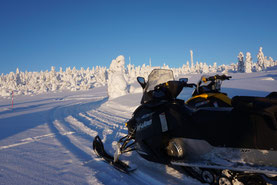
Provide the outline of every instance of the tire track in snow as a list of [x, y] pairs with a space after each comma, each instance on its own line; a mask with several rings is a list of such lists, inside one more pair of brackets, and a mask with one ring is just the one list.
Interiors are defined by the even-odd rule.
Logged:
[[[69, 116], [65, 118], [65, 122], [66, 121], [76, 129], [74, 130], [80, 131], [77, 133], [81, 132], [79, 133], [84, 133], [94, 138], [95, 137], [98, 135], [98, 132], [94, 130], [91, 129], [81, 122], [79, 121], [75, 118], [71, 116]], [[110, 130], [111, 132], [113, 131], [111, 130]]]
[[[90, 157], [90, 153], [93, 151], [88, 147], [83, 148], [85, 147], [83, 146], [87, 146], [81, 143], [79, 137], [78, 139], [78, 135], [81, 134], [76, 132], [79, 132], [75, 130], [70, 127], [64, 120], [64, 115], [63, 113], [65, 108], [63, 107], [58, 107], [53, 110], [51, 114], [52, 114], [52, 117], [49, 126], [52, 131], [56, 134], [56, 137], [61, 144], [69, 151], [81, 161], [84, 161], [89, 159]], [[74, 132], [74, 134], [63, 137], [62, 133], [64, 132]]]
[[[99, 94], [99, 97], [87, 96], [90, 98], [86, 101], [80, 102], [80, 100], [72, 101], [73, 97], [66, 97], [71, 100], [69, 101], [62, 102], [63, 106], [59, 106], [55, 108], [50, 111], [49, 120], [49, 127], [56, 136], [58, 140], [64, 147], [81, 161], [86, 161], [91, 159], [92, 150], [91, 146], [92, 136], [88, 138], [86, 133], [84, 133], [81, 129], [77, 129], [73, 127], [73, 125], [67, 122], [66, 118], [71, 115], [75, 114], [78, 112], [85, 112], [94, 108], [96, 108], [106, 101], [106, 97], [103, 96], [103, 94]], [[74, 134], [63, 137], [62, 132], [74, 132]], [[98, 135], [97, 129], [95, 132], [91, 131], [94, 135]]]
[[[37, 136], [31, 137], [23, 139], [18, 142], [17, 143], [4, 146], [0, 146], [0, 150], [16, 147], [22, 145], [28, 144], [30, 143], [39, 141], [43, 139], [55, 137], [57, 135], [53, 133], [49, 134], [48, 134]], [[64, 136], [74, 134], [74, 132], [61, 132], [60, 134]]]
[[[98, 182], [109, 182], [113, 184], [146, 184], [154, 184], [146, 181], [139, 178], [135, 178], [125, 174], [123, 174], [112, 167], [108, 165], [99, 158], [95, 156], [95, 154], [92, 155], [91, 142], [86, 140], [85, 135], [92, 137], [98, 134], [99, 128], [94, 130], [95, 125], [97, 126], [101, 125], [103, 133], [108, 128], [113, 132], [114, 125], [110, 125], [109, 119], [104, 118], [102, 113], [102, 119], [98, 120], [98, 119], [92, 119], [101, 117], [98, 115], [86, 121], [81, 121], [74, 116], [79, 115], [85, 115], [87, 112], [81, 112], [77, 114], [78, 111], [72, 114], [72, 108], [64, 107], [58, 107], [52, 111], [52, 125], [55, 135], [62, 144], [64, 146], [80, 160], [81, 164], [87, 161], [91, 161], [89, 165], [84, 165], [90, 167], [93, 171], [95, 177], [97, 178]], [[62, 132], [74, 132], [74, 134], [66, 135], [66, 137], [62, 137]], [[95, 124], [96, 120], [97, 120], [98, 124]], [[76, 107], [74, 106], [77, 110], [78, 104]], [[116, 128], [120, 128], [118, 125]], [[90, 122], [93, 121], [93, 123]]]
[[[77, 120], [83, 123], [88, 127], [94, 130], [97, 129], [100, 136], [103, 140], [105, 143], [107, 135], [112, 135], [108, 137], [115, 138], [117, 138], [117, 135], [123, 136], [127, 133], [127, 129], [124, 124], [125, 120], [127, 119], [119, 118], [116, 116], [112, 116], [103, 112], [101, 112], [95, 109], [92, 110], [84, 113], [80, 113], [76, 115], [74, 115]], [[102, 133], [101, 137], [100, 133]], [[101, 132], [100, 131], [101, 128]]]
[[[58, 107], [52, 111], [51, 123], [55, 136], [68, 151], [78, 158], [82, 166], [86, 166], [92, 169], [93, 175], [96, 178], [98, 182], [102, 182], [105, 184], [164, 184], [157, 175], [160, 171], [154, 172], [155, 176], [152, 176], [153, 172], [148, 174], [149, 170], [146, 170], [144, 166], [133, 173], [129, 175], [123, 174], [112, 167], [108, 165], [95, 155], [91, 147], [92, 138], [99, 134], [101, 138], [105, 137], [105, 148], [111, 154], [114, 150], [111, 143], [127, 133], [124, 123], [127, 120], [116, 115], [113, 116], [107, 108], [107, 111], [95, 103], [88, 104], [77, 104], [70, 106]], [[135, 153], [127, 156], [122, 156], [122, 159], [128, 160], [131, 158], [138, 157], [138, 154]], [[146, 161], [140, 160], [134, 160], [138, 165], [142, 164]], [[75, 132], [70, 135], [62, 136], [63, 132]]]
[[93, 112], [100, 116], [110, 120], [110, 121], [121, 122], [126, 122], [127, 118], [116, 115], [115, 117], [115, 115], [110, 113], [106, 111], [101, 110], [101, 108], [98, 108], [100, 109], [89, 111], [92, 112]]
[[119, 128], [118, 124], [112, 122], [118, 122], [118, 120], [122, 120], [122, 118], [117, 119], [113, 119], [111, 116], [107, 116], [107, 118], [102, 118], [105, 117], [105, 113], [101, 113], [101, 116], [95, 116], [95, 114], [88, 116], [83, 115], [88, 115], [87, 113], [91, 111], [96, 112], [95, 110], [101, 105], [101, 102], [106, 102], [102, 100], [98, 102], [87, 103], [83, 104], [75, 104], [70, 106], [58, 107], [52, 111], [51, 116], [52, 128], [55, 132], [59, 133], [68, 132], [74, 132], [74, 135], [67, 136], [66, 142], [62, 143], [66, 145], [66, 148], [74, 153], [74, 150], [81, 151], [91, 156], [92, 151], [91, 144], [95, 136], [98, 135], [106, 140], [107, 136], [111, 134], [110, 141], [115, 135], [114, 131]]
[[[80, 130], [84, 129], [84, 125], [85, 126], [89, 128], [86, 128], [84, 133], [88, 133], [88, 129], [96, 130], [99, 134], [100, 134], [100, 132], [105, 139], [107, 135], [112, 134], [113, 130], [115, 130], [118, 126], [118, 124], [114, 124], [113, 122], [118, 122], [118, 119], [111, 121], [108, 119], [101, 120], [102, 117], [96, 116], [96, 117], [88, 115], [88, 112], [93, 111], [97, 108], [97, 104], [100, 105], [106, 101], [100, 101], [100, 103], [96, 103], [98, 102], [84, 104], [77, 106], [74, 107], [74, 109], [65, 109], [64, 113], [64, 117], [71, 116], [71, 119], [64, 120], [67, 122], [70, 120], [71, 125], [70, 123], [69, 125], [75, 129]], [[82, 128], [77, 128], [78, 126], [77, 125], [81, 126]]]
[[[125, 126], [126, 119], [124, 120], [120, 119], [120, 122], [117, 118], [116, 115], [113, 117], [112, 118], [108, 116], [109, 117], [105, 117], [108, 115], [101, 112], [100, 115], [98, 110], [92, 110], [94, 111], [87, 112], [87, 114], [91, 119], [96, 120], [101, 123], [105, 124], [108, 128], [113, 130], [115, 133], [112, 135], [113, 139], [117, 138], [118, 133], [120, 135], [124, 134], [123, 135], [127, 134], [127, 128]], [[95, 124], [95, 122], [92, 123]]]
[[88, 117], [80, 116], [85, 114], [83, 113], [79, 113], [81, 114], [72, 115], [67, 117], [66, 120], [71, 126], [71, 127], [75, 127], [73, 128], [80, 131], [84, 134], [88, 134], [86, 135], [92, 136], [89, 132], [92, 132], [88, 130], [92, 130], [97, 133], [96, 134], [95, 136], [95, 133], [92, 138], [91, 136], [89, 141], [92, 142], [93, 138], [97, 135], [104, 138], [105, 141], [106, 136], [112, 134], [114, 129], [110, 126], [97, 119], [95, 119]]

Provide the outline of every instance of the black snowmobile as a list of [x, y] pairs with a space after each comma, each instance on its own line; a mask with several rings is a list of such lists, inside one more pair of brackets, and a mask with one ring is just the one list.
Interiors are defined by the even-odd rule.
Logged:
[[224, 80], [228, 80], [233, 77], [224, 75], [217, 75], [219, 74], [212, 76], [203, 75], [195, 86], [195, 88], [192, 94], [192, 97], [185, 102], [190, 105], [198, 108], [201, 107], [228, 107], [232, 106], [231, 103], [231, 98], [228, 97], [226, 93], [221, 92], [221, 85]]
[[172, 70], [156, 69], [150, 73], [147, 84], [142, 76], [137, 78], [144, 91], [140, 106], [135, 111], [132, 118], [126, 124], [128, 130], [128, 134], [119, 140], [115, 154], [112, 156], [105, 152], [103, 144], [98, 136], [93, 140], [93, 148], [98, 155], [102, 157], [109, 163], [118, 169], [127, 173], [134, 169], [119, 160], [119, 156], [124, 153], [136, 150], [138, 154], [147, 160], [160, 163], [181, 166], [191, 175], [197, 178], [202, 182], [222, 184], [230, 184], [237, 180], [246, 184], [253, 182], [261, 184], [265, 183], [268, 177], [260, 174], [269, 174], [273, 176], [277, 175], [277, 102], [276, 93], [273, 93], [269, 96], [265, 98], [261, 97], [239, 96], [232, 98], [232, 107], [214, 107], [196, 108], [185, 104], [183, 100], [176, 99], [184, 87], [194, 87], [194, 85], [187, 83], [187, 79], [174, 80]]

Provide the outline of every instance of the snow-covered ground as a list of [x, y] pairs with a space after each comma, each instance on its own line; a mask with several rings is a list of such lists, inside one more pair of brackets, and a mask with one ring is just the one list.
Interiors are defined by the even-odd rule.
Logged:
[[[14, 105], [11, 109], [11, 99], [0, 97], [0, 185], [15, 184], [94, 184], [201, 184], [200, 182], [190, 177], [183, 173], [182, 169], [150, 162], [142, 159], [135, 151], [120, 158], [136, 165], [138, 169], [129, 175], [121, 173], [98, 158], [93, 151], [91, 146], [93, 138], [98, 134], [103, 141], [106, 149], [109, 153], [113, 153], [115, 143], [119, 138], [127, 133], [124, 123], [130, 118], [135, 108], [140, 104], [141, 93], [129, 94], [110, 100], [107, 95], [107, 86], [96, 87], [86, 91], [76, 91], [50, 92], [43, 94], [28, 96], [19, 95], [14, 97]], [[277, 91], [277, 70], [272, 71], [251, 73], [230, 73], [233, 77], [230, 81], [223, 81], [222, 90], [232, 97], [236, 95], [264, 96], [273, 91]], [[191, 96], [192, 89], [184, 89], [179, 97], [186, 99]], [[197, 82], [201, 75], [199, 74], [188, 74], [189, 82]]]

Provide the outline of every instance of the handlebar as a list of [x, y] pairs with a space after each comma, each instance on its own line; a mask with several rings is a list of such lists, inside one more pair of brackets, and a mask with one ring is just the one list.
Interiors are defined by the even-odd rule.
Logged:
[[216, 79], [223, 80], [221, 81], [225, 80], [229, 80], [229, 79], [233, 77], [231, 76], [227, 76], [224, 74], [222, 75], [215, 75], [207, 78], [203, 77], [202, 80], [203, 82], [210, 81], [215, 81]]
[[[170, 86], [172, 87], [174, 83], [176, 86], [179, 86], [183, 88], [184, 87], [191, 87], [189, 88], [197, 87], [197, 85], [193, 83], [189, 83], [178, 81], [167, 81], [169, 82], [163, 83], [158, 85], [154, 88], [155, 90], [163, 88], [169, 88], [169, 86]], [[171, 85], [169, 85], [170, 83]]]

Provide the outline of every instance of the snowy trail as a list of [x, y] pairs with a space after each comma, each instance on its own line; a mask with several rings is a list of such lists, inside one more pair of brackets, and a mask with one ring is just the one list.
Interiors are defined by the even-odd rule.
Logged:
[[[105, 98], [97, 102], [71, 106], [53, 108], [51, 121], [54, 132], [60, 135], [58, 138], [65, 148], [66, 148], [85, 166], [96, 172], [95, 176], [99, 176], [98, 180], [105, 184], [161, 184], [165, 184], [160, 179], [161, 169], [159, 171], [160, 165], [153, 164], [142, 159], [138, 160], [131, 158], [131, 156], [135, 156], [135, 158], [140, 158], [135, 154], [130, 154], [126, 156], [123, 156], [123, 159], [131, 160], [136, 162], [136, 165], [139, 165], [139, 169], [132, 174], [128, 175], [119, 172], [104, 162], [95, 155], [91, 148], [91, 144], [94, 137], [98, 135], [102, 138], [108, 152], [112, 153], [114, 150], [113, 146], [114, 142], [127, 133], [127, 129], [125, 128], [124, 124], [129, 117], [116, 116], [113, 112], [119, 112], [119, 107], [112, 107], [116, 103], [106, 102]], [[63, 133], [73, 133], [64, 137]], [[156, 174], [151, 171], [156, 170]], [[176, 183], [181, 183], [181, 181], [176, 181]], [[174, 182], [173, 178], [170, 180]], [[156, 169], [152, 166], [156, 166]]]
[[99, 135], [103, 141], [106, 149], [109, 153], [113, 153], [115, 141], [126, 134], [127, 130], [124, 123], [130, 118], [133, 111], [139, 103], [140, 95], [136, 94], [108, 101], [105, 89], [98, 89], [96, 88], [90, 91], [65, 93], [48, 94], [49, 99], [44, 96], [26, 97], [17, 97], [14, 110], [9, 108], [8, 100], [2, 100], [0, 110], [0, 134], [0, 184], [30, 184], [179, 184], [185, 181], [191, 184], [198, 184], [199, 182], [184, 175], [172, 168], [162, 165], [152, 163], [140, 158], [135, 152], [122, 156], [122, 159], [134, 163], [138, 168], [135, 172], [129, 175], [121, 173], [106, 163], [96, 156], [92, 149], [92, 142], [95, 136]]
[[[141, 94], [130, 94], [108, 101], [106, 87], [99, 87], [88, 91], [62, 92], [50, 93], [33, 96], [16, 96], [13, 109], [11, 108], [10, 99], [6, 99], [0, 98], [0, 185], [15, 184], [93, 184], [179, 184], [201, 184], [200, 182], [186, 175], [182, 169], [147, 161], [142, 158], [135, 152], [128, 153], [122, 156], [121, 159], [138, 167], [136, 171], [128, 175], [118, 171], [97, 157], [92, 148], [92, 142], [95, 136], [99, 135], [104, 144], [106, 151], [112, 154], [115, 150], [115, 142], [128, 133], [124, 123], [132, 116], [132, 113], [140, 103]], [[249, 75], [238, 74], [234, 75], [233, 79], [223, 84], [223, 91], [228, 93], [229, 96], [242, 95], [264, 96], [272, 91], [276, 91], [277, 84], [277, 80], [265, 80], [271, 73], [247, 74]], [[191, 96], [192, 89], [188, 88], [178, 97], [185, 100]], [[194, 82], [199, 79], [200, 75], [192, 75], [189, 81]], [[276, 76], [276, 71], [271, 74]]]
[[[82, 110], [88, 109], [97, 104], [97, 100], [100, 100], [106, 97], [105, 91], [91, 95], [89, 91], [85, 96], [79, 93], [70, 94], [65, 96], [63, 94], [57, 95], [52, 95], [56, 98], [50, 98], [46, 100], [37, 100], [21, 99], [17, 98], [16, 109], [5, 108], [8, 103], [4, 103], [0, 113], [6, 112], [0, 119], [1, 134], [0, 147], [0, 184], [23, 184], [45, 184], [102, 184], [93, 175], [94, 172], [81, 166], [81, 158], [83, 161], [91, 159], [91, 151], [90, 146], [82, 143], [85, 137], [81, 137], [77, 138], [78, 135], [84, 135], [83, 131], [73, 129], [67, 126], [64, 121], [65, 115], [69, 116], [72, 112], [77, 111], [79, 106], [83, 106]], [[37, 108], [29, 112], [24, 108], [30, 105]], [[88, 106], [87, 102], [93, 102]], [[91, 137], [87, 143], [91, 143]], [[98, 135], [96, 131], [94, 135]], [[91, 130], [92, 134], [95, 131]], [[71, 145], [67, 145], [71, 142]]]

